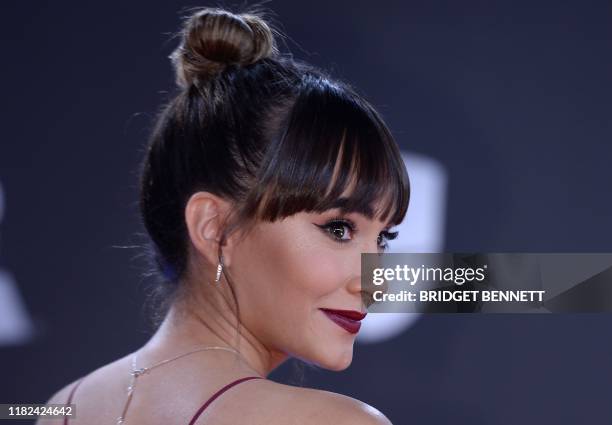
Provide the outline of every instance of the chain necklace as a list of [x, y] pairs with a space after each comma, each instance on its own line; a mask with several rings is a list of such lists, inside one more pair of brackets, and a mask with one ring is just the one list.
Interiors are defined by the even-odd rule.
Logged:
[[136, 368], [136, 363], [138, 351], [132, 356], [132, 362], [131, 381], [127, 389], [127, 397], [121, 416], [117, 418], [117, 425], [121, 425], [124, 423], [125, 417], [134, 393], [136, 384], [137, 378], [144, 374], [148, 373], [153, 369], [157, 367], [193, 353], [208, 350], [223, 350], [233, 352], [238, 355], [241, 356], [238, 351], [228, 347], [216, 346], [204, 346], [179, 355], [169, 359], [164, 360], [151, 366], [147, 367]]

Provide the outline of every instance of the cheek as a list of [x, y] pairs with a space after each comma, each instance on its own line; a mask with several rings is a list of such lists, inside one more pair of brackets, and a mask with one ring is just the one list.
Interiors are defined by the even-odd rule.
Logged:
[[330, 249], [328, 244], [321, 243], [320, 235], [308, 235], [311, 237], [301, 239], [299, 244], [280, 246], [277, 255], [278, 285], [284, 287], [289, 291], [296, 291], [309, 296], [309, 301], [317, 300], [333, 292], [339, 288], [342, 282], [342, 271], [338, 264], [337, 253]]
[[279, 302], [290, 303], [297, 302], [304, 305], [328, 294], [338, 288], [342, 280], [342, 271], [338, 266], [337, 255], [323, 239], [325, 236], [317, 229], [311, 229], [312, 224], [274, 224], [263, 224], [239, 255], [245, 258], [249, 268], [248, 279], [267, 291], [269, 297]]
[[[238, 300], [243, 312], [261, 331], [266, 333], [271, 327], [283, 332], [284, 327], [294, 327], [298, 322], [303, 326], [317, 316], [319, 307], [326, 307], [325, 298], [341, 287], [347, 278], [341, 266], [342, 250], [334, 249], [333, 241], [325, 239], [325, 235], [311, 223], [275, 223], [263, 223], [236, 248], [236, 270], [232, 272], [241, 283], [237, 289]], [[268, 320], [271, 316], [275, 319], [272, 325]]]

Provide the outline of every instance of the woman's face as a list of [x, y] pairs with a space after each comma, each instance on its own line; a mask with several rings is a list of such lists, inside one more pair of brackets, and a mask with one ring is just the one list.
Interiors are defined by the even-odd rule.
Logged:
[[322, 309], [366, 311], [362, 300], [360, 276], [361, 271], [360, 254], [380, 252], [386, 240], [381, 234], [386, 228], [386, 223], [369, 219], [359, 213], [352, 213], [338, 218], [338, 210], [330, 210], [323, 213], [311, 213], [301, 212], [273, 223], [261, 222], [242, 240], [232, 250], [233, 261], [228, 270], [235, 287], [243, 325], [269, 349], [283, 352], [289, 355], [330, 370], [342, 370], [348, 367], [352, 361], [353, 345], [356, 335], [336, 323]]

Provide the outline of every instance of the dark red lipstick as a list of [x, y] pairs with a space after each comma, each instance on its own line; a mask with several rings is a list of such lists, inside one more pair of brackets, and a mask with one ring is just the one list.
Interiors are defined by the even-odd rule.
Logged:
[[366, 313], [362, 313], [358, 311], [348, 310], [321, 309], [330, 319], [343, 328], [352, 334], [356, 334], [359, 330], [361, 326], [360, 320], [366, 317]]

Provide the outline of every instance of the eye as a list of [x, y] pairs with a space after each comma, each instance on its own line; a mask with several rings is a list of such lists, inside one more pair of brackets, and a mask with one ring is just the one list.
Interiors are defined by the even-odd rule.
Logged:
[[388, 243], [385, 241], [396, 239], [399, 233], [398, 231], [392, 232], [386, 231], [384, 231], [379, 234], [378, 238], [378, 242], [379, 248], [383, 251], [387, 250], [388, 248]]
[[355, 226], [353, 222], [347, 219], [335, 218], [323, 225], [319, 227], [329, 234], [332, 239], [336, 241], [341, 243], [345, 243], [350, 241], [355, 230]]

